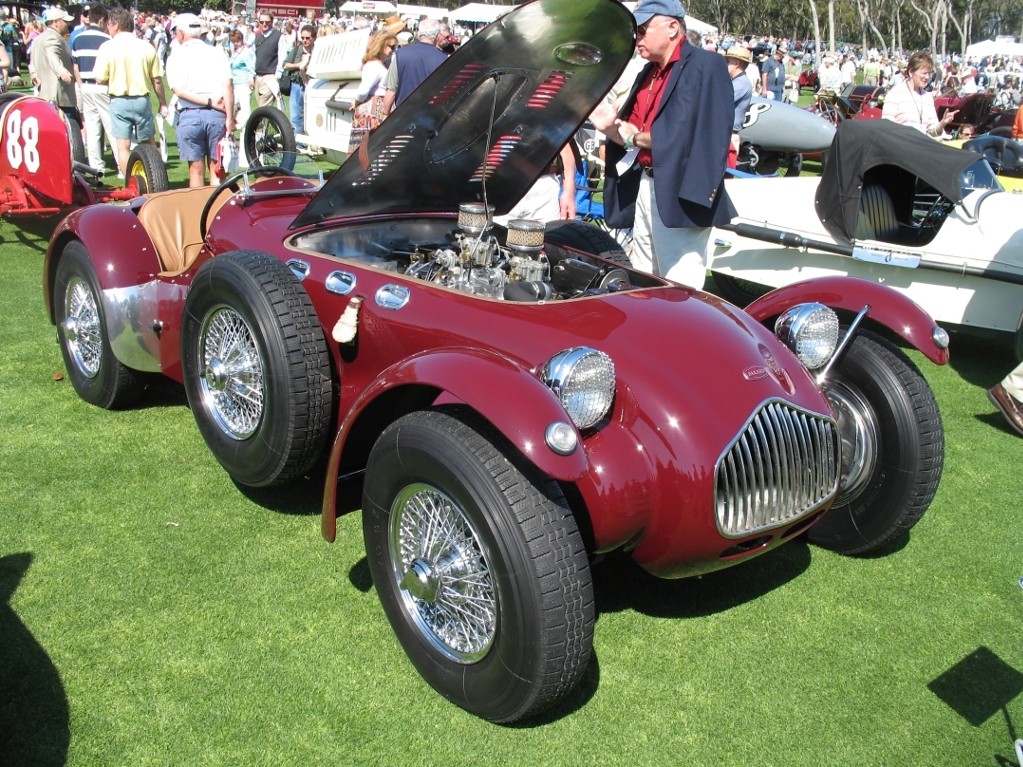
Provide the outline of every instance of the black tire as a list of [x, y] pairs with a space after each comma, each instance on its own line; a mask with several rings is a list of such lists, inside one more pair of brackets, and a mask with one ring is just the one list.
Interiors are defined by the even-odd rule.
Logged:
[[332, 392], [330, 359], [322, 329], [305, 289], [283, 262], [258, 251], [233, 251], [206, 262], [197, 272], [187, 297], [181, 332], [182, 369], [186, 391], [199, 431], [220, 464], [238, 484], [254, 487], [280, 484], [305, 475], [321, 456], [331, 429]]
[[716, 288], [715, 292], [726, 300], [742, 309], [771, 290], [771, 288], [730, 275], [711, 271]]
[[80, 241], [72, 241], [65, 246], [57, 266], [52, 296], [59, 343], [69, 377], [76, 392], [85, 401], [106, 409], [117, 409], [127, 407], [138, 400], [145, 388], [143, 375], [125, 366], [114, 356], [109, 339], [106, 317], [99, 286], [88, 252]]
[[166, 169], [159, 149], [155, 144], [143, 143], [137, 145], [130, 153], [127, 161], [125, 173], [126, 184], [135, 183], [137, 187], [137, 193], [141, 195], [168, 190], [170, 187]]
[[251, 164], [265, 166], [279, 166], [293, 171], [296, 160], [297, 144], [293, 127], [285, 114], [274, 106], [262, 106], [252, 112], [245, 125], [243, 139], [246, 156]]
[[824, 387], [838, 415], [843, 457], [842, 491], [834, 507], [807, 532], [810, 542], [847, 555], [870, 554], [883, 548], [905, 535], [925, 513], [937, 490], [943, 469], [944, 435], [939, 410], [926, 380], [904, 353], [888, 341], [861, 330]]
[[546, 223], [545, 242], [564, 247], [570, 247], [585, 253], [598, 256], [618, 265], [631, 268], [632, 263], [618, 242], [606, 232], [594, 224], [575, 220], [560, 220]]
[[899, 231], [899, 223], [896, 216], [894, 204], [888, 190], [879, 184], [865, 183], [861, 190], [859, 209], [855, 234], [856, 239], [869, 239], [892, 242], [897, 238]]
[[793, 153], [786, 157], [785, 177], [797, 177], [801, 174], [803, 163], [803, 157], [801, 153]]
[[483, 421], [468, 413], [431, 411], [408, 414], [386, 428], [372, 449], [366, 473], [363, 502], [364, 534], [370, 571], [385, 612], [405, 652], [425, 680], [442, 695], [471, 713], [491, 721], [509, 723], [533, 718], [575, 688], [590, 662], [595, 614], [591, 577], [583, 541], [558, 483], [540, 474]]
[[88, 159], [82, 131], [82, 127], [79, 123], [72, 119], [66, 118], [69, 141], [70, 143], [73, 168], [75, 163], [88, 165]]

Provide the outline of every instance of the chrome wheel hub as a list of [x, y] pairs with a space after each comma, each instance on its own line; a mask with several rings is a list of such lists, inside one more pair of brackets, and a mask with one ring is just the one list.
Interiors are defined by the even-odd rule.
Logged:
[[868, 484], [877, 464], [880, 446], [880, 434], [875, 415], [869, 404], [859, 393], [844, 387], [836, 387], [827, 391], [827, 395], [836, 413], [841, 444], [842, 468], [839, 496], [836, 505], [844, 505], [858, 496]]
[[429, 643], [448, 658], [461, 663], [475, 662], [485, 655], [495, 638], [497, 626], [497, 595], [490, 568], [479, 537], [464, 513], [452, 499], [432, 486], [418, 483], [407, 487], [397, 496], [391, 508], [389, 546], [392, 570], [398, 583], [404, 610]]
[[66, 347], [75, 365], [81, 373], [90, 378], [94, 377], [98, 374], [102, 360], [102, 340], [100, 328], [100, 321], [96, 298], [87, 282], [80, 277], [76, 276], [69, 281], [65, 295], [65, 318], [62, 325]]
[[250, 437], [259, 427], [264, 411], [265, 388], [262, 364], [252, 332], [239, 314], [230, 308], [222, 307], [211, 312], [206, 318], [200, 335], [203, 370], [200, 385], [203, 400], [217, 424], [230, 437], [240, 440]]

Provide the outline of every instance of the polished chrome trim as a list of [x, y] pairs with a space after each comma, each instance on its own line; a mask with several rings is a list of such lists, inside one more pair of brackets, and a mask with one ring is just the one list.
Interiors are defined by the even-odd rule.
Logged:
[[286, 264], [297, 278], [301, 281], [305, 279], [311, 271], [311, 267], [310, 263], [298, 258], [292, 258], [287, 261]]
[[398, 310], [404, 307], [409, 302], [411, 292], [409, 288], [405, 286], [396, 284], [388, 284], [380, 287], [375, 296], [375, 301], [378, 306], [385, 309]]
[[836, 496], [841, 468], [837, 426], [833, 418], [799, 408], [781, 399], [771, 399], [761, 405], [717, 461], [715, 468], [715, 507], [718, 530], [724, 537], [739, 538], [787, 525], [813, 512]]
[[156, 280], [126, 288], [108, 289], [101, 292], [111, 349], [116, 359], [129, 368], [144, 372], [161, 372], [159, 337], [155, 329], [163, 327], [158, 313], [161, 298], [165, 305], [183, 305], [187, 287], [175, 284], [169, 284]]
[[329, 273], [325, 281], [325, 287], [327, 291], [340, 295], [347, 295], [355, 289], [357, 282], [357, 278], [355, 274], [350, 272], [337, 270]]

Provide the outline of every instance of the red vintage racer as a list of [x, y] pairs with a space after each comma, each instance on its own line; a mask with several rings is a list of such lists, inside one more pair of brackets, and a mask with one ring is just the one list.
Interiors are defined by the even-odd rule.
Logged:
[[31, 96], [8, 92], [0, 96], [0, 215], [21, 218], [55, 216], [77, 207], [118, 200], [127, 201], [147, 192], [165, 190], [169, 187], [166, 172], [158, 147], [146, 144], [139, 144], [129, 157], [126, 176], [127, 181], [123, 188], [107, 187], [100, 182], [99, 174], [85, 163], [85, 153], [80, 130], [67, 119], [63, 112], [47, 101]]
[[509, 211], [577, 130], [631, 59], [636, 31], [631, 14], [614, 0], [534, 0], [471, 37], [367, 139], [365, 157], [352, 156], [320, 187], [281, 167], [236, 174], [214, 189], [183, 189], [75, 211], [58, 226], [48, 248], [44, 277], [46, 298], [71, 381], [82, 399], [106, 408], [127, 406], [143, 394], [146, 375], [160, 373], [183, 384], [199, 430], [219, 463], [242, 485], [261, 486], [293, 480], [326, 463], [321, 531], [334, 541], [337, 515], [361, 508], [368, 564], [382, 605], [405, 652], [424, 678], [444, 696], [481, 717], [505, 723], [534, 717], [573, 690], [590, 666], [595, 614], [590, 558], [619, 549], [657, 577], [680, 578], [738, 564], [806, 533], [815, 542], [849, 554], [877, 552], [906, 534], [930, 505], [942, 473], [944, 437], [937, 406], [925, 379], [903, 352], [867, 327], [886, 326], [938, 364], [947, 362], [947, 337], [917, 305], [887, 287], [843, 277], [785, 286], [742, 310], [716, 297], [633, 270], [611, 238], [583, 222], [490, 224], [490, 211]]

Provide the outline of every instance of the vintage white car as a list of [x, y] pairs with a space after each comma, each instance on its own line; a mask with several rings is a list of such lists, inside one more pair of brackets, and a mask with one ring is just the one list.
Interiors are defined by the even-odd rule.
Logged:
[[731, 224], [715, 230], [708, 264], [724, 297], [743, 305], [767, 290], [815, 277], [847, 275], [885, 284], [909, 296], [940, 323], [975, 334], [1015, 334], [1016, 355], [1023, 359], [1023, 195], [1005, 192], [987, 160], [977, 153], [944, 146], [913, 129], [883, 120], [843, 122], [838, 131], [822, 178], [730, 178], [725, 185], [740, 215]]
[[356, 96], [361, 79], [362, 60], [372, 30], [365, 28], [317, 39], [308, 70], [312, 79], [305, 90], [305, 133], [296, 135], [287, 115], [276, 106], [262, 106], [253, 111], [244, 128], [243, 138], [248, 158], [259, 158], [262, 165], [276, 165], [293, 160], [298, 144], [319, 149], [323, 160], [339, 165], [346, 159], [350, 140], [352, 112], [351, 105]]

